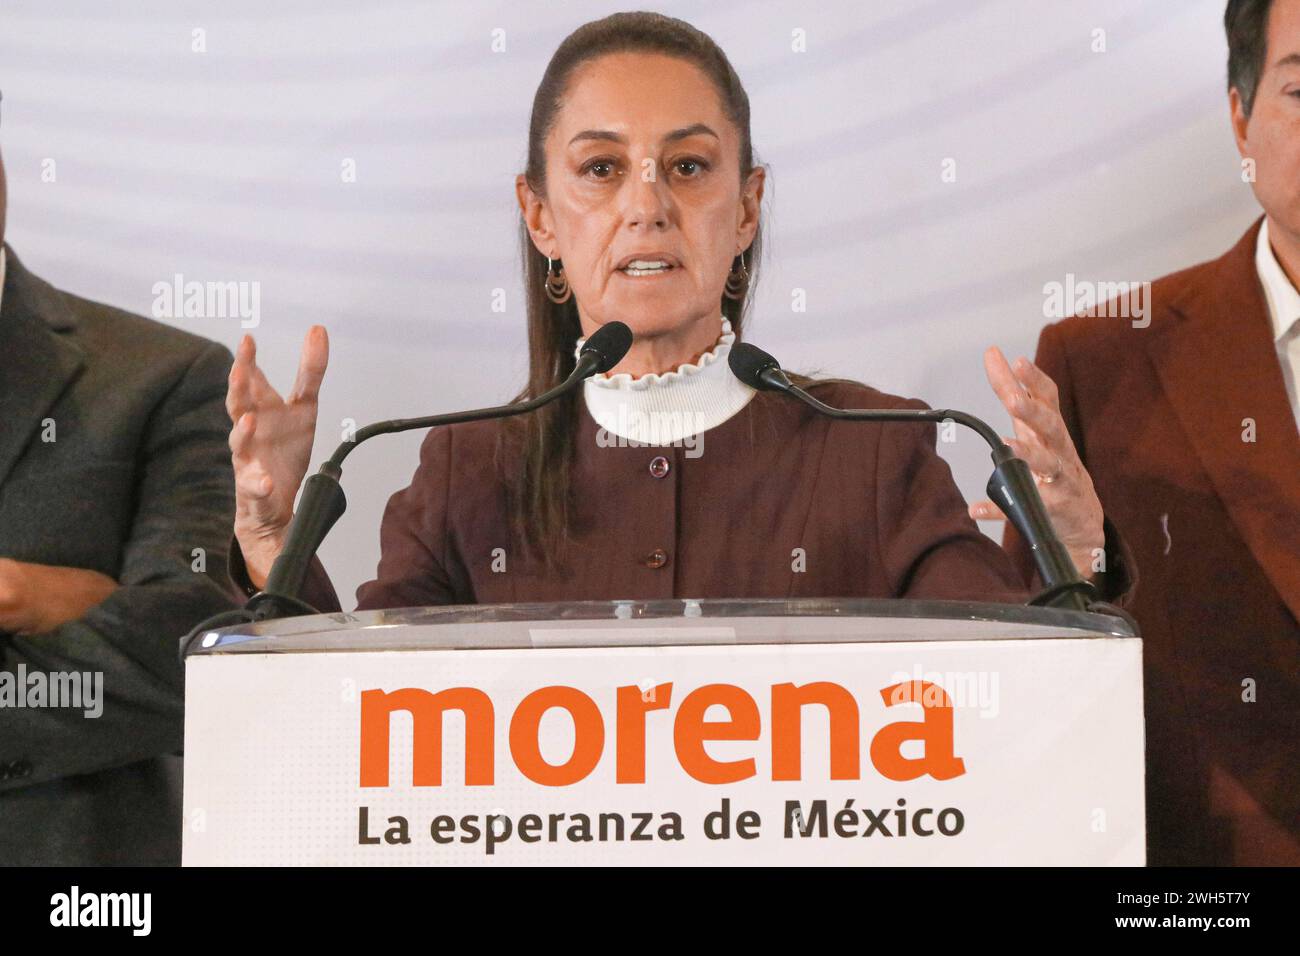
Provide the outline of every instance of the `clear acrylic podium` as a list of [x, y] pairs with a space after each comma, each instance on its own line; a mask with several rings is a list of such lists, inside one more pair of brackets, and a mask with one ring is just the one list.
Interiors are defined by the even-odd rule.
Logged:
[[1141, 642], [1122, 619], [1103, 615], [998, 604], [845, 599], [704, 600], [457, 606], [331, 614], [224, 628], [198, 639], [186, 657], [185, 860], [186, 865], [1141, 865], [1145, 858]]

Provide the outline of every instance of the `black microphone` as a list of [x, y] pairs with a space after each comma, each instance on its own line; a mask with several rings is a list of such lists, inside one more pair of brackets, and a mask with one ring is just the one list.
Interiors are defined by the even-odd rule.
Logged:
[[823, 403], [790, 381], [775, 358], [752, 344], [740, 342], [730, 350], [728, 358], [731, 370], [740, 381], [758, 390], [783, 392], [804, 402], [821, 414], [844, 420], [885, 422], [894, 421], [956, 422], [977, 432], [991, 447], [994, 470], [986, 489], [1029, 545], [1045, 589], [1031, 600], [1031, 604], [1086, 610], [1097, 600], [1095, 587], [1081, 577], [1051, 524], [1027, 463], [1016, 457], [997, 432], [981, 419], [962, 411], [950, 409], [838, 409]]
[[361, 443], [378, 435], [472, 421], [509, 417], [533, 411], [566, 394], [591, 375], [608, 371], [620, 362], [632, 344], [633, 334], [626, 324], [616, 321], [601, 326], [584, 342], [573, 372], [561, 383], [541, 395], [513, 404], [418, 418], [391, 420], [368, 425], [358, 430], [352, 440], [342, 443], [316, 474], [307, 479], [282, 550], [274, 562], [264, 589], [248, 601], [245, 608], [253, 620], [319, 613], [298, 597], [312, 560], [323, 540], [347, 507], [340, 481], [343, 460]]

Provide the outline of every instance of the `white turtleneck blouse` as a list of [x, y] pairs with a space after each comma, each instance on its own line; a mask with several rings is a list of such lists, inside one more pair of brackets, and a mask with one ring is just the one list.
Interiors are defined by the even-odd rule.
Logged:
[[[730, 369], [727, 357], [736, 339], [729, 320], [723, 317], [721, 321], [721, 336], [713, 348], [700, 356], [697, 363], [682, 363], [675, 370], [660, 374], [652, 373], [634, 379], [630, 373], [591, 376], [584, 382], [584, 400], [590, 415], [601, 428], [624, 439], [650, 445], [667, 445], [704, 432], [730, 419], [744, 408], [757, 392], [737, 379]], [[585, 338], [578, 340], [575, 350], [577, 356], [585, 342]]]

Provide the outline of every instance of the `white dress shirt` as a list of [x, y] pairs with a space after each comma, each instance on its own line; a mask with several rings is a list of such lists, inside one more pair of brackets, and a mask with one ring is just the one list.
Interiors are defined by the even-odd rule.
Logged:
[[1280, 265], [1270, 245], [1267, 216], [1259, 232], [1256, 253], [1256, 267], [1263, 287], [1272, 325], [1277, 352], [1293, 414], [1300, 430], [1300, 293]]

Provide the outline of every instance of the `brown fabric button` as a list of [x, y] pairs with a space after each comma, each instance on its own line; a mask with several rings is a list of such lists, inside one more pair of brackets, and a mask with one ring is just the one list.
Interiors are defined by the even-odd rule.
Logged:
[[643, 558], [643, 563], [648, 567], [654, 569], [663, 568], [668, 562], [668, 557], [667, 552], [662, 549], [656, 549]]
[[657, 456], [650, 462], [649, 469], [651, 475], [656, 478], [663, 478], [668, 475], [671, 467], [667, 458], [663, 456]]

